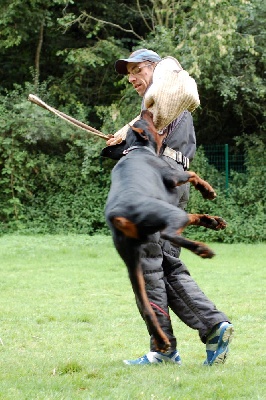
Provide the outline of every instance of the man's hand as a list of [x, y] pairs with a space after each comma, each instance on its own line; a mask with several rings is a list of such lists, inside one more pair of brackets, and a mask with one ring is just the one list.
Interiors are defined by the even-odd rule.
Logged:
[[106, 143], [108, 147], [109, 146], [115, 145], [121, 143], [123, 139], [121, 138], [123, 137], [114, 137], [114, 135], [108, 135], [109, 138]]

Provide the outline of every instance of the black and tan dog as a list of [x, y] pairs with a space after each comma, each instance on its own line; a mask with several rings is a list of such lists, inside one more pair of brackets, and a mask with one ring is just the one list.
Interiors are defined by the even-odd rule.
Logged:
[[103, 156], [118, 159], [123, 151], [124, 156], [113, 168], [111, 186], [105, 209], [106, 220], [111, 230], [115, 247], [127, 267], [129, 276], [136, 299], [141, 309], [150, 333], [154, 336], [158, 351], [166, 352], [170, 345], [169, 340], [162, 330], [146, 295], [145, 286], [140, 260], [140, 247], [147, 239], [150, 234], [160, 231], [162, 238], [170, 240], [174, 245], [186, 248], [203, 258], [210, 258], [214, 256], [214, 252], [203, 243], [190, 240], [180, 235], [187, 225], [198, 225], [217, 230], [225, 228], [226, 224], [222, 218], [210, 216], [205, 214], [189, 214], [174, 205], [175, 201], [175, 187], [190, 182], [207, 199], [214, 199], [216, 195], [212, 187], [195, 173], [187, 171], [180, 171], [173, 169], [161, 158], [156, 155], [161, 144], [162, 138], [157, 132], [152, 121], [152, 114], [148, 111], [143, 111], [141, 117], [129, 130], [125, 141], [119, 145], [106, 147], [102, 152]]

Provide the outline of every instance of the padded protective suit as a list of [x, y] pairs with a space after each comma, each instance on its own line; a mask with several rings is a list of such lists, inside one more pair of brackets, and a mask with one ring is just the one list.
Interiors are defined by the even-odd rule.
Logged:
[[[204, 294], [193, 279], [184, 263], [180, 259], [180, 249], [173, 246], [170, 242], [160, 239], [160, 233], [150, 236], [150, 241], [142, 246], [142, 253], [141, 260], [148, 297], [151, 304], [158, 318], [160, 325], [169, 338], [171, 343], [171, 349], [176, 350], [176, 339], [173, 331], [168, 306], [186, 324], [193, 329], [198, 330], [202, 342], [206, 344], [206, 337], [215, 325], [223, 321], [229, 321], [228, 317], [215, 306]], [[165, 140], [165, 144], [176, 151], [180, 151], [192, 161], [195, 153], [196, 147], [195, 133], [191, 114], [187, 110], [181, 114], [177, 121], [173, 121], [175, 127]], [[189, 196], [189, 183], [176, 188], [177, 198], [177, 206], [184, 209], [187, 203]], [[183, 169], [183, 166], [172, 159], [162, 155], [165, 160], [172, 168]], [[150, 344], [152, 352], [154, 351], [152, 339]]]

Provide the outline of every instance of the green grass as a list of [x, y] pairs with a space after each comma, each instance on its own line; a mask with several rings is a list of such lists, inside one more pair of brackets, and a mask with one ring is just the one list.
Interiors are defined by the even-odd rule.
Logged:
[[266, 324], [265, 289], [265, 270], [266, 248], [265, 244], [250, 245], [242, 244], [235, 245], [211, 244], [217, 255], [213, 260], [203, 260], [183, 249], [182, 258], [189, 267], [191, 274], [208, 297], [233, 320], [235, 328], [235, 335], [227, 363], [219, 367], [202, 367], [205, 356], [205, 346], [200, 342], [197, 332], [189, 328], [172, 315], [174, 329], [179, 343], [178, 347], [182, 357], [183, 366], [168, 365], [129, 367], [122, 363], [123, 359], [141, 356], [148, 350], [149, 342], [145, 326], [137, 310], [125, 267], [115, 251], [110, 238], [99, 236], [90, 237], [82, 236], [0, 236], [0, 309], [0, 400], [74, 399], [100, 400], [104, 399], [160, 400], [235, 399], [266, 399], [265, 378], [266, 374], [265, 351]]

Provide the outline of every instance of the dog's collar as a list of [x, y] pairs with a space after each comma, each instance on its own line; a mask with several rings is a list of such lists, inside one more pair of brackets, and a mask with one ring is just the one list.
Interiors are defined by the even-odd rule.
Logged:
[[133, 146], [129, 147], [130, 148], [124, 150], [123, 153], [123, 155], [127, 155], [130, 151], [137, 149], [144, 149], [148, 150], [154, 154], [156, 154], [154, 150], [148, 147], [144, 146]]

